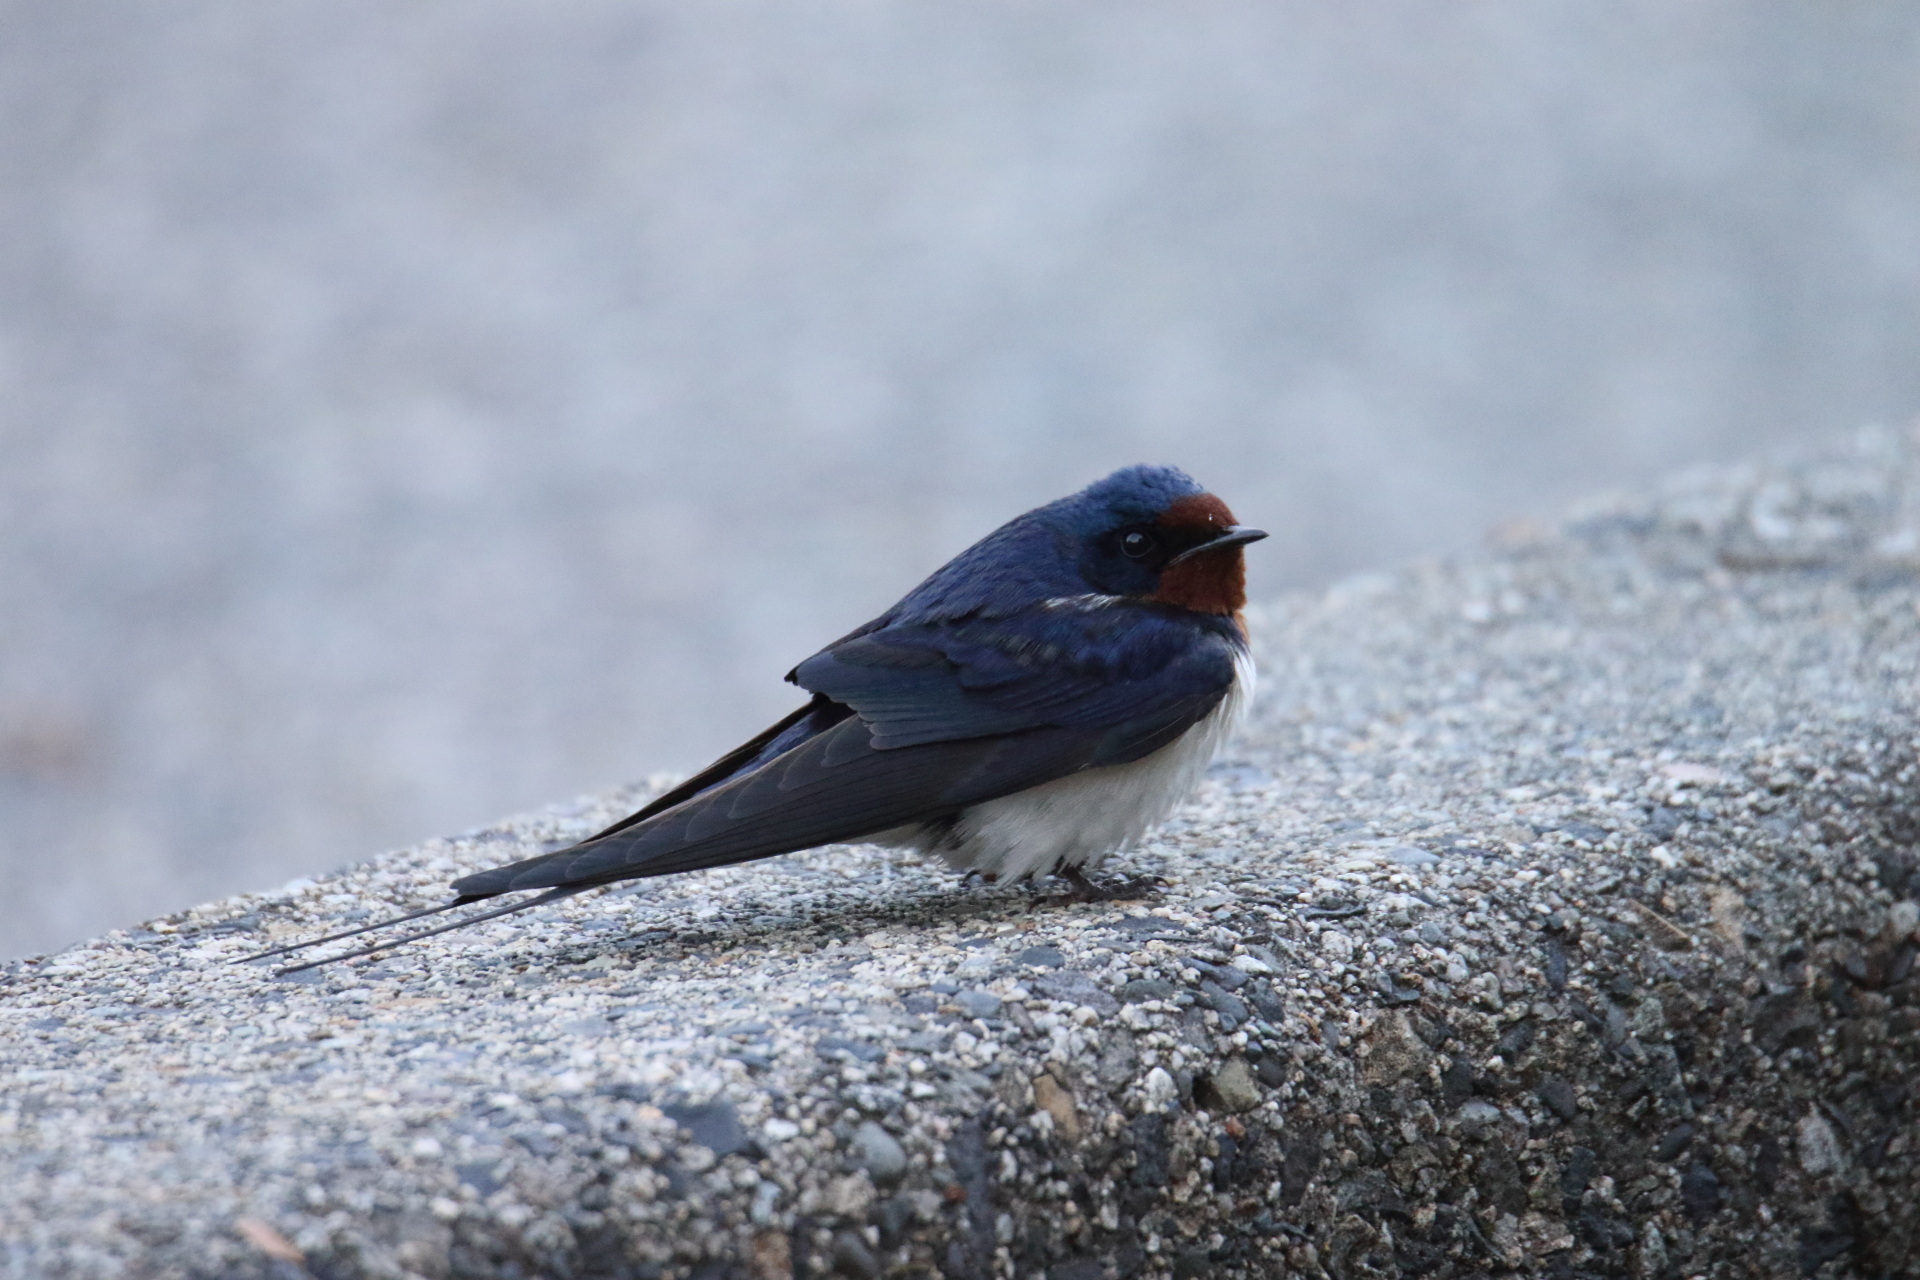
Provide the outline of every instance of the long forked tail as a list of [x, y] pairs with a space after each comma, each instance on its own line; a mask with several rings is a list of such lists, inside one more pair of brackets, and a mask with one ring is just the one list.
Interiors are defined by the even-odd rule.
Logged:
[[[274, 976], [282, 977], [332, 963], [354, 959], [456, 930], [573, 896], [597, 885], [560, 886], [531, 898], [431, 929], [410, 933], [337, 955], [279, 969]], [[236, 963], [246, 963], [298, 951], [434, 915], [484, 899], [464, 896], [452, 902], [240, 958]]]
[[450, 902], [368, 924], [237, 958], [231, 963], [250, 963], [336, 941], [444, 912], [482, 899], [462, 897]]

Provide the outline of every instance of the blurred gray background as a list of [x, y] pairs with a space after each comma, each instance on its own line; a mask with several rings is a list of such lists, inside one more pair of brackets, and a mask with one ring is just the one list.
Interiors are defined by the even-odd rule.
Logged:
[[0, 4], [0, 915], [0, 954], [15, 955], [663, 769], [691, 769], [795, 704], [779, 675], [1003, 519], [1135, 460], [1179, 462], [1276, 536], [1252, 552], [1257, 594], [1475, 540], [1492, 522], [1675, 468], [1911, 416], [1920, 405], [1920, 5], [1541, 3], [728, 2], [40, 0]]

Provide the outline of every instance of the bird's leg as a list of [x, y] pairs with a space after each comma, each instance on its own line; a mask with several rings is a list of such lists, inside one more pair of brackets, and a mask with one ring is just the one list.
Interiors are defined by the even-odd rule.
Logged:
[[1063, 864], [1056, 867], [1054, 875], [1069, 882], [1070, 890], [1062, 901], [1069, 903], [1082, 903], [1137, 900], [1157, 895], [1163, 883], [1159, 878], [1151, 876], [1125, 877], [1105, 883], [1096, 882], [1089, 878], [1078, 864]]

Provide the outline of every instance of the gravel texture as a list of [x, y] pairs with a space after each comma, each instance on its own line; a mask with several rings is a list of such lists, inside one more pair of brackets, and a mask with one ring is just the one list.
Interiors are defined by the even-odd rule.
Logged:
[[581, 835], [643, 799], [645, 787], [541, 813], [9, 965], [0, 992], [0, 1275], [37, 1276], [1047, 1276], [1768, 1276], [1911, 1275], [1920, 1244], [1912, 1068], [1920, 1050], [1915, 674], [1920, 655], [1920, 445], [1880, 431], [1821, 458], [1689, 474], [1653, 495], [1595, 502], [1558, 527], [1512, 526], [1484, 559], [1414, 565], [1271, 606], [1254, 619], [1264, 684], [1251, 725], [1188, 809], [1109, 870], [1160, 874], [1165, 892], [1139, 904], [1060, 906], [864, 848], [837, 848], [604, 893], [291, 981], [232, 959], [340, 920], [439, 901], [448, 879]]

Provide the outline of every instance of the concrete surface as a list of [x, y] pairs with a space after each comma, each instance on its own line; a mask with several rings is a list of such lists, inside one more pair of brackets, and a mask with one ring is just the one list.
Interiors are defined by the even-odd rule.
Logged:
[[1490, 525], [1684, 465], [1920, 412], [1920, 6], [1688, 0], [1313, 3], [974, 0], [881, 6], [857, 0], [420, 0], [401, 6], [364, 0], [0, 0], [0, 876], [0, 957], [16, 956], [714, 755], [785, 709], [780, 674], [1004, 519], [1135, 461], [1181, 464], [1275, 536], [1251, 560], [1259, 597], [1476, 541]]
[[644, 787], [559, 807], [267, 893], [231, 898], [6, 967], [0, 986], [0, 1274], [11, 1278], [143, 1276], [951, 1277], [1836, 1276], [1908, 1274], [1920, 1241], [1912, 1081], [1920, 1047], [1916, 674], [1920, 658], [1920, 443], [1883, 431], [1823, 457], [1684, 474], [1649, 496], [1593, 501], [1563, 522], [1514, 529], [1497, 555], [1425, 562], [1277, 601], [1256, 616], [1264, 687], [1248, 730], [1187, 809], [1112, 868], [1166, 878], [1155, 901], [1063, 907], [845, 847], [617, 890], [286, 982], [233, 959], [335, 922], [438, 900], [449, 878], [584, 832], [637, 802]]

